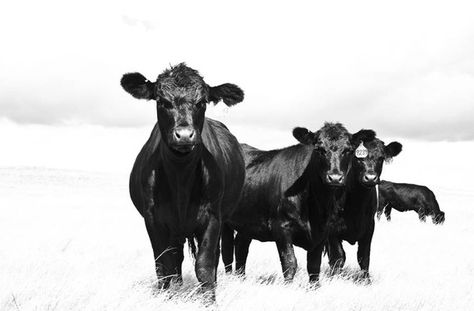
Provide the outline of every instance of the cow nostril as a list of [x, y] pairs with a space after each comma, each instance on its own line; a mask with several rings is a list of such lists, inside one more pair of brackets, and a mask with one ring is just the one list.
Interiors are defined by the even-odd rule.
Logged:
[[376, 182], [378, 180], [378, 176], [375, 174], [366, 174], [365, 176], [364, 174], [363, 181], [368, 182]]
[[195, 132], [196, 131], [192, 130], [189, 135], [190, 140], [192, 138], [193, 138]]
[[332, 183], [341, 183], [343, 180], [343, 175], [337, 174], [328, 174], [327, 176], [327, 180]]
[[180, 133], [179, 135], [178, 131], [175, 130], [174, 133], [176, 138], [179, 139], [181, 138]]

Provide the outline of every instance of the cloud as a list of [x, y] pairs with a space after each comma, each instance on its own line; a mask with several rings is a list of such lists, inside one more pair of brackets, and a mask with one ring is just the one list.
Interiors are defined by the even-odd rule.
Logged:
[[276, 131], [291, 131], [292, 127], [302, 125], [316, 129], [326, 120], [339, 120], [355, 131], [363, 127], [375, 129], [382, 135], [431, 140], [474, 140], [474, 87], [474, 20], [470, 17], [473, 7], [469, 2], [453, 1], [448, 4], [434, 1], [400, 1], [395, 4], [383, 4], [377, 1], [312, 2], [304, 5], [290, 6], [276, 3], [244, 2], [231, 6], [219, 2], [175, 3], [158, 4], [153, 1], [119, 2], [113, 7], [89, 1], [68, 5], [61, 2], [45, 1], [38, 4], [32, 1], [28, 11], [23, 10], [25, 3], [10, 2], [10, 10], [2, 10], [0, 21], [3, 42], [0, 63], [0, 116], [22, 123], [58, 124], [81, 123], [111, 126], [139, 126], [153, 123], [156, 117], [153, 103], [133, 99], [120, 88], [119, 79], [124, 72], [139, 71], [152, 80], [170, 64], [184, 61], [201, 72], [210, 86], [227, 82], [236, 83], [244, 89], [247, 99], [226, 113], [226, 122], [242, 128], [263, 126]]

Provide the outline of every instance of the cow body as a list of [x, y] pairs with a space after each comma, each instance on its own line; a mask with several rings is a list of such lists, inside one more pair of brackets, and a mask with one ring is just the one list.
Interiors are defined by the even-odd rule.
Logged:
[[397, 183], [386, 181], [381, 181], [379, 188], [379, 205], [377, 211], [377, 217], [380, 219], [381, 214], [384, 213], [388, 221], [391, 220], [391, 212], [392, 208], [401, 212], [410, 211], [414, 211], [418, 214], [420, 221], [425, 221], [427, 216], [431, 216], [434, 224], [442, 224], [445, 220], [445, 213], [439, 209], [439, 205], [433, 192], [428, 187], [419, 185], [403, 183]]
[[361, 184], [355, 177], [356, 174], [352, 171], [349, 175], [346, 190], [346, 196], [342, 212], [339, 216], [343, 224], [338, 229], [331, 232], [328, 239], [328, 254], [330, 267], [333, 274], [338, 272], [344, 265], [346, 258], [345, 252], [342, 245], [342, 241], [346, 241], [353, 245], [358, 244], [357, 258], [362, 271], [362, 278], [368, 279], [369, 275], [368, 272], [369, 268], [371, 243], [375, 226], [374, 218], [377, 205], [377, 196], [375, 187], [367, 187]]
[[342, 241], [346, 241], [352, 244], [358, 243], [357, 259], [362, 272], [361, 279], [370, 282], [369, 271], [371, 245], [375, 224], [374, 218], [377, 207], [377, 192], [375, 186], [379, 182], [382, 171], [383, 162], [399, 154], [402, 148], [401, 144], [397, 142], [393, 142], [386, 146], [383, 142], [375, 137], [375, 131], [372, 135], [367, 135], [359, 136], [356, 142], [363, 152], [361, 156], [357, 156], [357, 151], [352, 159], [352, 168], [347, 178], [346, 193], [343, 209], [338, 216], [341, 220], [341, 225], [330, 233], [327, 244], [329, 261], [332, 273], [337, 273], [344, 265], [346, 258], [345, 252], [342, 245]]
[[[237, 140], [221, 122], [205, 118], [206, 103], [222, 101], [231, 106], [243, 100], [243, 90], [232, 84], [224, 84], [214, 87], [207, 85], [197, 71], [188, 67], [183, 63], [166, 70], [160, 74], [155, 82], [151, 82], [139, 73], [125, 74], [121, 81], [122, 87], [133, 96], [140, 99], [155, 100], [158, 120], [148, 140], [137, 157], [130, 176], [130, 195], [135, 206], [144, 218], [147, 231], [152, 245], [159, 288], [168, 288], [172, 278], [182, 283], [181, 268], [183, 257], [183, 244], [187, 238], [190, 243], [191, 249], [196, 257], [195, 269], [197, 277], [205, 289], [210, 289], [213, 298], [219, 252], [219, 241], [222, 224], [230, 215], [239, 200], [244, 180], [245, 170], [242, 150]], [[195, 239], [199, 243], [196, 255]]]
[[[325, 152], [317, 149], [312, 137], [305, 143], [288, 147], [280, 150], [262, 151], [247, 145], [243, 145], [246, 167], [246, 177], [241, 200], [238, 207], [228, 223], [231, 231], [224, 234], [228, 236], [232, 234], [232, 230], [236, 230], [235, 247], [236, 271], [244, 274], [249, 245], [252, 239], [276, 242], [285, 280], [292, 280], [297, 268], [293, 245], [307, 249], [307, 269], [311, 281], [316, 282], [319, 278], [322, 251], [330, 227], [337, 226], [333, 216], [340, 207], [344, 198], [343, 181], [347, 172], [347, 163], [342, 159], [350, 156], [345, 152], [351, 148], [349, 142], [350, 136], [340, 124], [327, 124], [320, 131], [325, 134], [330, 133], [331, 144], [331, 148], [327, 147], [327, 155], [332, 162], [327, 165]], [[231, 252], [225, 253], [229, 246], [223, 238], [223, 257], [227, 271], [231, 271], [232, 263]], [[309, 132], [309, 136], [317, 135]]]
[[[241, 149], [236, 139], [221, 122], [206, 118], [202, 133], [202, 145], [184, 157], [176, 157], [161, 140], [161, 135], [157, 124], [150, 137], [138, 155], [130, 177], [130, 192], [132, 200], [137, 209], [144, 218], [154, 250], [160, 276], [181, 275], [182, 250], [185, 238], [198, 240], [200, 245], [203, 241], [210, 222], [215, 221], [220, 224], [215, 230], [219, 230], [221, 222], [226, 220], [234, 209], [240, 197], [244, 176], [244, 162]], [[218, 231], [214, 238], [218, 239]]]

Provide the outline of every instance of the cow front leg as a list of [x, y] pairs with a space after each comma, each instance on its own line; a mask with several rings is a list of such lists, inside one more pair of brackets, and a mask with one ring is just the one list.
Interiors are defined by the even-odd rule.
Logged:
[[334, 275], [340, 273], [345, 263], [346, 259], [345, 251], [344, 251], [341, 240], [335, 237], [330, 237], [328, 240], [328, 253], [331, 275]]
[[424, 208], [418, 208], [417, 212], [418, 214], [419, 220], [422, 222], [426, 222], [426, 218], [428, 214], [426, 209]]
[[319, 284], [319, 280], [321, 264], [322, 252], [324, 247], [324, 243], [321, 243], [312, 249], [307, 251], [307, 269], [309, 276], [309, 282], [314, 284], [318, 286]]
[[215, 300], [215, 290], [217, 259], [218, 246], [220, 237], [220, 222], [214, 215], [210, 215], [208, 223], [202, 235], [198, 236], [199, 248], [195, 265], [195, 270], [198, 281], [202, 283], [203, 289], [210, 292], [212, 300]]
[[245, 275], [245, 271], [247, 258], [250, 244], [251, 243], [251, 239], [242, 235], [242, 234], [237, 233], [235, 240], [235, 245], [236, 267], [236, 273], [240, 275]]
[[371, 243], [374, 230], [374, 222], [372, 221], [369, 225], [368, 229], [366, 233], [362, 239], [358, 241], [358, 246], [357, 257], [359, 265], [361, 269], [361, 277], [365, 282], [370, 283], [369, 267], [370, 261]]
[[282, 267], [283, 275], [286, 282], [292, 281], [296, 272], [297, 268], [297, 262], [296, 257], [294, 253], [294, 250], [290, 236], [285, 236], [280, 239], [276, 241], [276, 243]]
[[[158, 201], [155, 195], [155, 189], [157, 184], [156, 171], [152, 170], [147, 180], [147, 182], [144, 188], [145, 196], [145, 204], [144, 218], [147, 231], [152, 246], [155, 264], [155, 270], [158, 280], [158, 289], [165, 289], [169, 287], [172, 275], [178, 275], [177, 263], [179, 260], [179, 249], [174, 249], [169, 245], [170, 235], [165, 226], [156, 222], [155, 216], [155, 212], [157, 209]], [[179, 270], [181, 270], [181, 266], [182, 258], [179, 264]], [[181, 258], [182, 256], [182, 245], [181, 247]]]
[[155, 269], [158, 280], [157, 288], [162, 289], [168, 289], [172, 280], [182, 284], [182, 275], [181, 268], [184, 257], [183, 252], [183, 244], [178, 244], [170, 245], [169, 240], [169, 234], [164, 226], [158, 225], [151, 221], [146, 221], [146, 227], [152, 245], [155, 263]]
[[224, 224], [222, 228], [222, 239], [221, 237], [222, 244], [222, 257], [226, 273], [230, 273], [232, 272], [232, 268], [234, 253], [234, 231], [228, 224]]

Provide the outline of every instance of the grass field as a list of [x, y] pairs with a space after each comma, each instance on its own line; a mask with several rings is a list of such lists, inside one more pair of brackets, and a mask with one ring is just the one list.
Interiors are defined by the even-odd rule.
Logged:
[[[154, 288], [155, 275], [151, 249], [142, 219], [135, 210], [128, 197], [127, 175], [120, 173], [97, 173], [69, 170], [18, 167], [0, 169], [0, 310], [194, 310], [203, 308], [190, 256], [186, 256], [184, 264], [184, 286], [174, 287], [166, 293], [159, 293]], [[308, 286], [304, 251], [297, 249], [297, 256], [300, 269], [293, 284], [284, 284], [281, 273], [275, 244], [254, 242], [251, 247], [246, 279], [225, 275], [221, 264], [219, 268], [216, 307], [220, 310], [469, 310], [474, 306], [474, 234], [472, 201], [474, 193], [445, 190], [437, 193], [442, 208], [446, 213], [447, 222], [442, 226], [433, 226], [430, 221], [420, 224], [415, 214], [393, 212], [393, 223], [381, 221], [377, 223], [372, 249], [371, 270], [374, 284], [368, 286], [355, 283], [350, 277], [357, 269], [354, 246], [345, 245], [348, 256], [345, 275], [334, 278], [327, 277], [327, 257], [323, 261], [322, 286], [316, 290]]]

